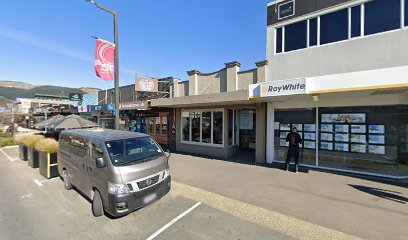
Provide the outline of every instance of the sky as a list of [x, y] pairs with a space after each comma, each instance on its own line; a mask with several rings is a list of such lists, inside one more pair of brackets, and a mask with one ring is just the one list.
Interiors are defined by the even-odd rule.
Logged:
[[[225, 62], [236, 61], [241, 63], [241, 70], [255, 68], [255, 62], [266, 59], [266, 7], [269, 0], [116, 0], [94, 0], [103, 5], [119, 12], [119, 52], [120, 86], [134, 84], [136, 74], [153, 77], [167, 77], [171, 76], [184, 80], [189, 80], [186, 71], [196, 69], [202, 72], [213, 72], [223, 68]], [[113, 16], [82, 0], [28, 0], [10, 1], [2, 0], [2, 11], [0, 18], [0, 80], [8, 80], [25, 82], [37, 85], [55, 85], [71, 87], [96, 87], [104, 89], [113, 87], [113, 82], [106, 82], [96, 77], [93, 65], [95, 50], [95, 36], [113, 42]]]

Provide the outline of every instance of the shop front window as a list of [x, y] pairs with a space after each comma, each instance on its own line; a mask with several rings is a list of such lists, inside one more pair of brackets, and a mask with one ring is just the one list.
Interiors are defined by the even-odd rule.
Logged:
[[203, 112], [202, 115], [202, 142], [205, 143], [211, 143], [211, 112]]
[[[296, 127], [298, 132], [302, 138], [303, 142], [300, 146], [299, 163], [309, 165], [316, 166], [316, 138], [317, 140], [316, 131], [316, 111], [315, 107], [310, 109], [302, 109], [280, 110], [280, 109], [275, 111], [275, 122], [273, 123], [275, 134], [275, 160], [282, 162], [286, 160], [289, 144], [286, 140], [287, 135], [288, 135], [292, 128]], [[291, 158], [291, 162], [295, 161]]]
[[214, 112], [214, 118], [213, 122], [214, 126], [213, 131], [213, 143], [216, 144], [223, 144], [223, 112], [219, 111], [215, 111], [217, 112]]
[[361, 172], [367, 172], [385, 175], [408, 176], [408, 106], [377, 106], [371, 107], [319, 108], [319, 131], [320, 135], [319, 148], [319, 166], [343, 169]]
[[167, 135], [167, 116], [163, 116], [162, 119], [162, 133], [163, 135]]
[[190, 141], [190, 117], [189, 112], [182, 112], [181, 120], [182, 136], [182, 140], [185, 141]]
[[192, 135], [192, 141], [195, 142], [201, 142], [200, 127], [200, 112], [191, 112], [190, 116], [191, 116], [192, 125], [191, 129]]
[[[181, 119], [182, 137], [182, 142], [186, 143], [190, 142], [195, 143], [211, 145], [216, 144], [223, 144], [223, 120], [224, 118], [223, 111], [217, 111], [206, 110], [202, 111], [196, 111], [188, 112], [183, 110]], [[191, 138], [189, 137], [191, 132]]]
[[156, 117], [155, 126], [156, 130], [155, 134], [157, 135], [161, 134], [161, 124], [160, 117]]

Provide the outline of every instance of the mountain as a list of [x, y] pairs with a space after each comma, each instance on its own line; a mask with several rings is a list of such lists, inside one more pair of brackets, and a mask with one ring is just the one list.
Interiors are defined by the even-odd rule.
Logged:
[[42, 94], [51, 95], [66, 96], [68, 97], [70, 93], [76, 93], [85, 94], [94, 92], [100, 89], [87, 87], [83, 88], [73, 88], [57, 86], [46, 85], [42, 86], [35, 86], [31, 84], [19, 82], [9, 81], [0, 81], [0, 96], [5, 98], [14, 100], [19, 97], [22, 98], [33, 98], [35, 94]]
[[0, 87], [8, 87], [24, 89], [28, 90], [36, 86], [33, 85], [28, 83], [13, 81], [0, 81]]

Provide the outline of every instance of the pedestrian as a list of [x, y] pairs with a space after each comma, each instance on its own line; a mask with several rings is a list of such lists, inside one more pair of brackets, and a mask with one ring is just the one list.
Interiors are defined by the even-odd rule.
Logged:
[[293, 127], [290, 133], [289, 132], [286, 138], [286, 142], [289, 142], [289, 147], [286, 160], [285, 167], [286, 171], [288, 171], [291, 158], [294, 157], [295, 161], [295, 170], [296, 174], [298, 171], [299, 157], [300, 153], [300, 149], [299, 144], [301, 144], [303, 141], [299, 133], [297, 133], [297, 128], [295, 127]]

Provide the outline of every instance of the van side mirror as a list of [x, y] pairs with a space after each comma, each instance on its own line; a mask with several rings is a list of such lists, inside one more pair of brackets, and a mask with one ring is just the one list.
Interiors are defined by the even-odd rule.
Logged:
[[165, 152], [167, 153], [165, 154], [167, 159], [169, 159], [171, 155], [171, 151], [169, 149]]
[[106, 162], [105, 162], [103, 157], [99, 157], [95, 159], [96, 161], [96, 167], [98, 168], [102, 168], [106, 167]]

